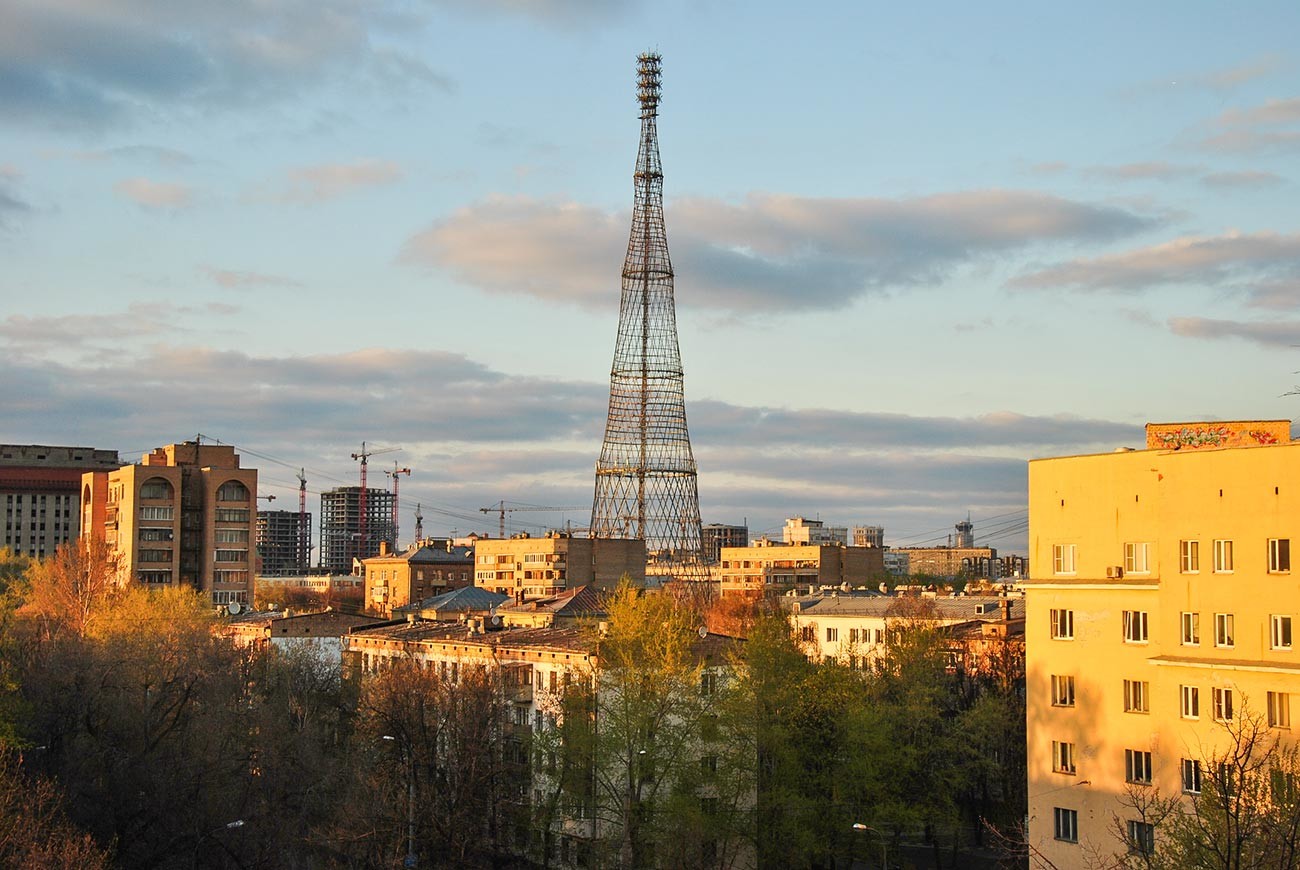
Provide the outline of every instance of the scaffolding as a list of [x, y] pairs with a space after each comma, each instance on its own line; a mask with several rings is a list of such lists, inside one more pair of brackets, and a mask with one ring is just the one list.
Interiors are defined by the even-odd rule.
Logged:
[[[391, 550], [394, 544], [392, 522], [393, 494], [381, 488], [367, 488], [364, 493], [360, 487], [339, 487], [321, 494], [320, 532], [320, 566], [334, 572], [350, 572], [354, 558], [363, 559], [378, 555], [381, 543], [386, 543]], [[364, 504], [366, 522], [362, 522], [362, 508]], [[362, 537], [363, 531], [365, 535], [365, 546]]]

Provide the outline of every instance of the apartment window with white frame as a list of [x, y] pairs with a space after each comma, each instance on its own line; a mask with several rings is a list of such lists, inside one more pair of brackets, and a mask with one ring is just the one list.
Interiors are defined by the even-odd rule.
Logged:
[[832, 627], [826, 627], [826, 642], [838, 642], [838, 628]]
[[1218, 539], [1213, 542], [1214, 551], [1213, 555], [1214, 561], [1213, 569], [1215, 573], [1230, 573], [1234, 570], [1233, 549], [1233, 542], [1229, 540]]
[[1213, 691], [1214, 718], [1219, 721], [1228, 721], [1233, 718], [1234, 706], [1233, 690], [1229, 688], [1216, 688]]
[[1078, 843], [1078, 814], [1076, 810], [1058, 807], [1054, 807], [1054, 839], [1071, 843]]
[[1180, 714], [1182, 718], [1191, 719], [1199, 719], [1199, 688], [1195, 686], [1183, 685], [1180, 686], [1181, 706], [1181, 710]]
[[1272, 573], [1285, 573], [1290, 571], [1289, 539], [1276, 538], [1268, 540], [1268, 570]]
[[1075, 678], [1071, 675], [1051, 675], [1052, 706], [1071, 707], [1075, 706]]
[[1059, 773], [1076, 774], [1074, 758], [1074, 744], [1070, 742], [1053, 741], [1052, 745], [1053, 757], [1053, 770]]
[[1130, 643], [1146, 643], [1148, 639], [1148, 613], [1143, 611], [1123, 611], [1124, 641]]
[[1235, 646], [1235, 619], [1234, 614], [1226, 613], [1216, 613], [1215, 618], [1215, 643], [1217, 647], [1228, 648]]
[[1075, 544], [1055, 544], [1053, 548], [1053, 565], [1055, 574], [1076, 574], [1076, 560], [1077, 548]]
[[1182, 792], [1190, 794], [1199, 794], [1201, 790], [1201, 765], [1199, 760], [1183, 758], [1181, 762], [1182, 784]]
[[1271, 623], [1271, 648], [1277, 650], [1292, 650], [1292, 619], [1290, 615], [1272, 615], [1270, 619]]
[[1125, 749], [1126, 781], [1131, 783], [1148, 784], [1152, 783], [1152, 753], [1148, 751]]
[[1199, 541], [1191, 540], [1180, 541], [1180, 567], [1181, 573], [1199, 573]]
[[1150, 544], [1146, 542], [1124, 543], [1124, 570], [1126, 574], [1146, 574], [1150, 572], [1149, 561], [1149, 554]]
[[1198, 646], [1200, 643], [1199, 613], [1195, 612], [1181, 612], [1181, 641], [1182, 645], [1193, 646]]
[[1269, 727], [1283, 729], [1289, 729], [1290, 724], [1289, 705], [1289, 693], [1268, 691], [1266, 695], [1267, 703], [1267, 719]]
[[1051, 609], [1050, 613], [1051, 629], [1051, 638], [1056, 639], [1065, 639], [1072, 640], [1074, 636], [1073, 625], [1073, 611], [1066, 609]]
[[1125, 679], [1124, 684], [1124, 712], [1139, 713], [1149, 713], [1149, 685], [1148, 681], [1131, 680]]

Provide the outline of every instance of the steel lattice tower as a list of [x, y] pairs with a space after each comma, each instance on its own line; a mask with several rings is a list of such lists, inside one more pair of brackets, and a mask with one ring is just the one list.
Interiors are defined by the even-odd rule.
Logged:
[[665, 232], [662, 197], [663, 180], [655, 122], [660, 95], [660, 55], [648, 53], [638, 56], [638, 99], [640, 103], [641, 133], [635, 173], [635, 200], [630, 237], [623, 269], [619, 325], [612, 367], [606, 432], [597, 468], [590, 535], [597, 538], [644, 538], [651, 563], [680, 580], [705, 580], [709, 576], [703, 564], [696, 464], [692, 454], [685, 411], [682, 368], [676, 327], [673, 274]]

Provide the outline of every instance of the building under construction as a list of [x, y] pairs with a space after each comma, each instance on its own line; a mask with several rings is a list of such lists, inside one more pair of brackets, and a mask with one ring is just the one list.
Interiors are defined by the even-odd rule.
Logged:
[[355, 487], [339, 487], [321, 494], [319, 541], [320, 545], [320, 566], [332, 572], [351, 572], [354, 559], [365, 559], [379, 554], [381, 541], [394, 548], [393, 519], [393, 494], [383, 489], [369, 488], [365, 490], [365, 524], [361, 522], [362, 488]]
[[261, 574], [282, 574], [305, 573], [309, 567], [310, 557], [310, 527], [313, 514], [290, 510], [258, 511], [257, 518], [257, 548], [261, 563]]

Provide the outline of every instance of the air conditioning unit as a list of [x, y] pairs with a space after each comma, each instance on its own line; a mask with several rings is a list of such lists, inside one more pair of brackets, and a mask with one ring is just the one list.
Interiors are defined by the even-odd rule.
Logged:
[[1118, 579], [1124, 577], [1124, 570], [1122, 566], [1108, 566], [1106, 572], [1107, 579]]

